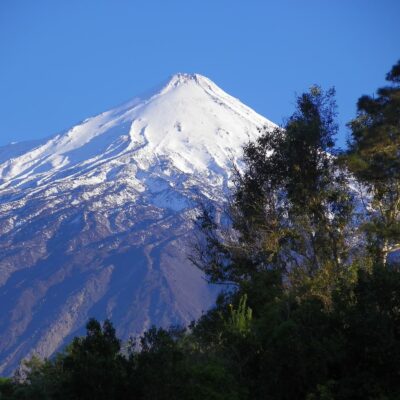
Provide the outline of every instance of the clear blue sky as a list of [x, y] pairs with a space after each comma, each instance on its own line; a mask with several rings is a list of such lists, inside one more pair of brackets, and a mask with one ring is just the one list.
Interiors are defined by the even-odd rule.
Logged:
[[372, 94], [384, 81], [385, 74], [400, 57], [400, 0], [394, 0], [96, 0], [0, 0], [0, 145], [10, 142], [44, 137], [65, 129], [85, 118], [108, 109], [156, 85], [175, 72], [197, 72], [209, 77], [225, 90], [273, 121], [279, 123], [293, 112], [295, 93], [301, 93], [314, 83], [327, 87], [336, 86], [341, 126], [341, 144], [347, 131], [344, 125], [355, 113], [355, 103], [361, 94]]

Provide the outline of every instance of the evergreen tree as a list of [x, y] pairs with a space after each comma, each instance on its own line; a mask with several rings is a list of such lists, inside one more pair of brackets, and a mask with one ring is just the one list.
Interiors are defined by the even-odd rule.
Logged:
[[110, 321], [106, 320], [102, 326], [96, 319], [90, 319], [86, 326], [87, 332], [86, 337], [79, 337], [75, 338], [67, 350], [65, 356], [58, 360], [55, 360], [55, 366], [60, 365], [62, 370], [61, 390], [65, 393], [65, 398], [69, 398], [73, 399], [77, 398], [90, 400], [94, 398], [99, 399], [125, 399], [124, 373], [123, 368], [123, 359], [120, 353], [120, 340], [116, 337], [115, 330]]
[[377, 97], [363, 96], [358, 100], [358, 110], [357, 117], [349, 123], [352, 134], [346, 159], [348, 167], [355, 177], [363, 186], [367, 193], [366, 204], [367, 222], [363, 225], [374, 259], [385, 266], [389, 252], [400, 249], [400, 60], [385, 77], [390, 84], [377, 90]]

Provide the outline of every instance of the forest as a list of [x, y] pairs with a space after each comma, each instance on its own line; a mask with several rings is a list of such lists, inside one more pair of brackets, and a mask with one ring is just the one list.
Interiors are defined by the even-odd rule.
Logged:
[[295, 111], [282, 126], [273, 130], [261, 130], [259, 139], [244, 146], [244, 168], [233, 171], [234, 185], [226, 207], [217, 209], [204, 204], [195, 222], [201, 233], [193, 247], [191, 259], [205, 274], [210, 283], [220, 284], [223, 289], [214, 307], [187, 327], [153, 328], [124, 344], [117, 336], [111, 321], [88, 320], [84, 337], [76, 337], [64, 350], [47, 360], [34, 357], [24, 362], [12, 378], [0, 378], [0, 399], [61, 399], [226, 400], [259, 400], [400, 399], [400, 203], [400, 60], [386, 75], [387, 84], [373, 96], [365, 95], [358, 99], [356, 116], [348, 123], [349, 139], [346, 149], [337, 149], [335, 142], [338, 130], [335, 90], [316, 86], [297, 97]]

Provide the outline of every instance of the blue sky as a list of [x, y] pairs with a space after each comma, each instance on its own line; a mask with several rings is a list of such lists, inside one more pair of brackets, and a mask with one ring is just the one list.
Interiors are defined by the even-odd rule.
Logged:
[[356, 101], [361, 94], [371, 94], [384, 83], [384, 75], [400, 57], [400, 0], [201, 0], [0, 0], [0, 144], [44, 137], [63, 130], [85, 118], [113, 107], [158, 84], [175, 72], [197, 72], [209, 77], [225, 90], [273, 121], [279, 123], [293, 112], [295, 96], [316, 83], [325, 87], [336, 86], [341, 128], [339, 144], [344, 144], [347, 131], [344, 124], [354, 116]]

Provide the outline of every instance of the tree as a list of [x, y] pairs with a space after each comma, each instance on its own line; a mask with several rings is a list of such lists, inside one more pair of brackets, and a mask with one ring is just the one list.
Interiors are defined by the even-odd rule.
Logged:
[[333, 323], [331, 328], [337, 338], [341, 338], [343, 344], [336, 352], [342, 355], [334, 366], [330, 379], [336, 379], [334, 399], [364, 399], [368, 398], [383, 399], [398, 399], [400, 395], [399, 377], [400, 373], [400, 274], [398, 270], [386, 268], [381, 265], [375, 265], [371, 271], [359, 269], [357, 281], [350, 286], [348, 282], [344, 282], [345, 287], [335, 293], [334, 300], [334, 311], [330, 317]]
[[131, 355], [131, 360], [134, 365], [134, 381], [136, 388], [138, 399], [161, 400], [181, 400], [185, 399], [198, 400], [204, 399], [219, 400], [238, 399], [236, 392], [236, 385], [232, 376], [221, 361], [212, 358], [195, 351], [193, 338], [186, 336], [185, 330], [178, 328], [165, 329], [152, 327], [141, 337], [140, 344], [141, 351]]
[[348, 230], [353, 209], [352, 198], [348, 190], [346, 177], [338, 167], [334, 153], [334, 139], [337, 132], [336, 115], [335, 92], [333, 88], [324, 93], [318, 86], [313, 86], [309, 93], [305, 93], [297, 99], [297, 109], [286, 125], [285, 139], [283, 143], [283, 147], [277, 155], [278, 159], [277, 166], [285, 172], [282, 181], [287, 197], [288, 205], [287, 209], [289, 224], [295, 231], [291, 238], [291, 249], [303, 257], [308, 270], [312, 273], [331, 265], [338, 270], [347, 260], [349, 248], [347, 242]]
[[374, 259], [385, 266], [389, 252], [400, 249], [400, 60], [385, 77], [390, 84], [377, 90], [377, 97], [365, 96], [360, 97], [357, 106], [358, 110], [357, 117], [349, 123], [351, 130], [351, 138], [346, 158], [348, 168], [367, 192], [366, 206], [367, 220], [363, 227]]
[[6, 400], [11, 399], [13, 394], [14, 394], [15, 389], [15, 385], [13, 383], [11, 379], [7, 378], [0, 377], [0, 400]]
[[242, 286], [256, 279], [267, 271], [281, 271], [280, 281], [295, 283], [318, 277], [326, 286], [320, 290], [321, 295], [329, 294], [332, 283], [351, 261], [349, 241], [352, 229], [353, 198], [348, 188], [346, 176], [340, 168], [334, 155], [334, 138], [337, 131], [336, 117], [335, 93], [333, 89], [324, 92], [321, 88], [315, 86], [297, 98], [297, 108], [284, 127], [272, 131], [264, 130], [258, 140], [247, 145], [244, 149], [244, 159], [245, 169], [243, 174], [236, 173], [236, 185], [231, 206], [228, 211], [232, 229], [219, 234], [212, 210], [206, 210], [200, 219], [200, 225], [205, 235], [205, 245], [198, 253], [197, 263], [206, 273], [212, 282], [230, 282]]
[[124, 371], [123, 370], [124, 360], [120, 352], [120, 340], [116, 337], [114, 328], [110, 321], [106, 320], [102, 326], [96, 319], [90, 319], [86, 326], [87, 332], [86, 337], [79, 337], [75, 338], [67, 350], [66, 355], [57, 361], [62, 364], [62, 375], [60, 381], [62, 386], [62, 390], [72, 398], [87, 399], [125, 399]]

